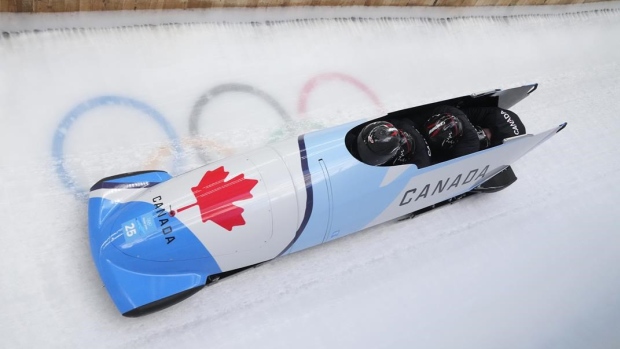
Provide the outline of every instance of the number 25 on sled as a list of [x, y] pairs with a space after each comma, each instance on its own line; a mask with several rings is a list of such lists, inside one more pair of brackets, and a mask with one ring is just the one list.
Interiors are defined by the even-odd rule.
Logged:
[[102, 179], [91, 187], [88, 212], [90, 243], [93, 259], [108, 292], [119, 311], [125, 316], [137, 316], [161, 309], [188, 297], [211, 282], [279, 256], [303, 250], [390, 220], [425, 211], [469, 194], [501, 190], [514, 182], [516, 178], [509, 165], [561, 130], [565, 124], [537, 134], [528, 134], [508, 139], [501, 145], [419, 169], [415, 165], [373, 166], [364, 163], [355, 154], [357, 133], [368, 123], [385, 118], [423, 118], [431, 108], [440, 104], [459, 107], [488, 106], [509, 108], [537, 89], [535, 84], [506, 90], [497, 90], [455, 98], [391, 113], [382, 118], [350, 123], [306, 134], [243, 154], [220, 160], [173, 178], [164, 171], [147, 171], [123, 174]]

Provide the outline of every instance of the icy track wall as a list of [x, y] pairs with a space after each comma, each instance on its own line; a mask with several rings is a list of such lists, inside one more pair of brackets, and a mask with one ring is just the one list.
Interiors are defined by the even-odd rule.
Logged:
[[62, 0], [48, 1], [26, 0], [0, 0], [0, 12], [64, 12], [89, 11], [138, 10], [172, 9], [214, 8], [221, 7], [278, 7], [301, 6], [500, 6], [578, 4], [605, 1], [609, 0], [222, 0], [162, 0], [158, 1], [138, 0], [131, 1], [125, 0]]
[[[0, 118], [3, 128], [0, 158], [0, 220], [2, 224], [0, 343], [1, 348], [55, 347], [60, 348], [380, 348], [618, 348], [607, 343], [618, 338], [620, 244], [616, 200], [620, 194], [615, 174], [620, 170], [617, 113], [620, 108], [620, 10], [610, 2], [595, 9], [578, 6], [570, 13], [466, 17], [447, 19], [414, 18], [415, 12], [400, 12], [402, 19], [324, 19], [161, 25], [98, 29], [61, 29], [45, 31], [10, 32], [0, 37]], [[367, 232], [275, 261], [210, 287], [170, 309], [136, 320], [122, 318], [113, 305], [92, 262], [88, 243], [86, 189], [103, 177], [137, 170], [160, 169], [177, 175], [209, 161], [255, 148], [308, 130], [376, 116], [391, 111], [469, 93], [533, 83], [541, 83], [537, 91], [514, 108], [534, 134], [568, 121], [564, 131], [514, 165], [519, 180], [505, 191]], [[338, 18], [352, 18], [351, 12], [336, 12]]]
[[[558, 71], [562, 65], [587, 56], [592, 65], [615, 45], [599, 48], [596, 44], [608, 36], [610, 44], [618, 38], [612, 31], [596, 29], [618, 18], [617, 8], [598, 11], [551, 15], [490, 18], [420, 19], [324, 19], [259, 23], [172, 25], [110, 29], [57, 30], [44, 32], [6, 33], [0, 41], [4, 103], [0, 113], [16, 130], [1, 137], [5, 149], [21, 150], [2, 154], [9, 160], [8, 173], [17, 173], [21, 152], [31, 152], [32, 166], [39, 167], [49, 163], [52, 172], [41, 191], [24, 183], [25, 194], [55, 194], [59, 189], [84, 197], [87, 188], [102, 177], [136, 170], [162, 169], [176, 175], [207, 162], [310, 130], [356, 119], [376, 117], [386, 112], [463, 94], [539, 81], [538, 75]], [[568, 42], [558, 42], [553, 36], [558, 27], [575, 34], [575, 45]], [[593, 17], [601, 19], [601, 24], [580, 33], [578, 24], [591, 21]], [[8, 193], [18, 187], [4, 180], [2, 185]], [[473, 60], [454, 62], [453, 52]], [[563, 44], [577, 48], [566, 58]], [[22, 143], [29, 137], [38, 140], [28, 146]], [[506, 60], [506, 56], [524, 57], [518, 61]]]
[[[617, 37], [610, 31], [580, 33], [578, 24], [599, 17], [603, 23], [617, 19], [616, 9], [604, 13], [590, 12], [539, 17], [525, 16], [512, 18], [400, 19], [313, 20], [258, 23], [173, 25], [94, 30], [61, 30], [8, 34], [1, 40], [3, 75], [2, 95], [7, 99], [0, 112], [14, 130], [3, 137], [4, 149], [20, 150], [6, 153], [8, 173], [20, 173], [24, 153], [30, 153], [31, 165], [46, 174], [43, 187], [28, 185], [20, 175], [0, 184], [11, 194], [18, 188], [26, 198], [36, 195], [70, 192], [83, 200], [89, 186], [105, 176], [147, 169], [161, 169], [177, 175], [208, 162], [311, 130], [358, 119], [377, 117], [387, 112], [460, 95], [540, 81], [537, 76], [559, 70], [562, 65], [586, 56], [593, 65], [606, 49], [593, 46], [605, 37], [611, 42]], [[555, 40], [548, 23], [575, 34], [575, 42], [584, 46], [567, 57], [559, 47], [574, 44]], [[466, 62], [453, 60], [454, 47], [462, 57], [480, 57]], [[517, 61], [504, 59], [505, 55], [524, 57]], [[537, 33], [540, 39], [531, 41], [530, 33]]]

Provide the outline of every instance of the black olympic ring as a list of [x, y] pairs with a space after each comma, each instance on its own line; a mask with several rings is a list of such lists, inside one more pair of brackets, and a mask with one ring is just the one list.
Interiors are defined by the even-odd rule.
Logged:
[[[258, 97], [271, 106], [287, 124], [293, 120], [283, 107], [271, 96], [265, 92], [259, 89], [249, 85], [237, 83], [228, 83], [215, 86], [199, 97], [192, 110], [189, 123], [189, 132], [192, 137], [200, 137], [201, 133], [200, 133], [198, 124], [203, 110], [206, 105], [216, 97], [222, 94], [230, 92], [238, 92], [247, 93]], [[197, 152], [199, 157], [206, 163], [207, 163], [213, 160], [209, 159], [201, 147], [196, 143], [194, 147]]]

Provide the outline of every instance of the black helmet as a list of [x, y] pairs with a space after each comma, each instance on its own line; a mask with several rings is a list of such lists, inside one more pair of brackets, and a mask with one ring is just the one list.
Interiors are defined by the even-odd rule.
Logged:
[[425, 129], [429, 142], [432, 146], [446, 148], [452, 148], [461, 136], [463, 132], [463, 126], [461, 121], [455, 116], [449, 113], [440, 113], [431, 116], [425, 124]]
[[380, 165], [384, 164], [397, 155], [401, 142], [401, 134], [398, 129], [388, 122], [382, 121], [378, 121], [369, 124], [364, 127], [357, 138], [358, 152], [362, 161], [371, 165]]
[[482, 127], [478, 126], [475, 126], [476, 131], [478, 136], [478, 139], [480, 143], [480, 150], [482, 150], [488, 148], [490, 144], [490, 140], [485, 132]]

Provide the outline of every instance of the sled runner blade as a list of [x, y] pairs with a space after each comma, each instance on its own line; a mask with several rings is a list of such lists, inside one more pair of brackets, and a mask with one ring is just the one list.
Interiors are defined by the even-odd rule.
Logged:
[[499, 191], [504, 189], [516, 182], [517, 178], [510, 165], [505, 168], [505, 169], [499, 172], [488, 180], [483, 183], [479, 186], [473, 190], [474, 192], [485, 193], [491, 193]]

